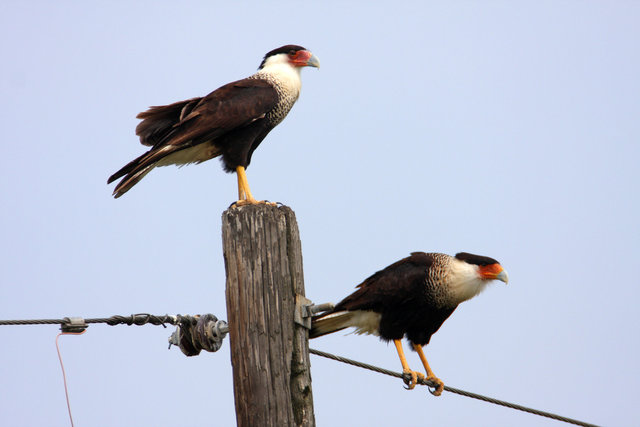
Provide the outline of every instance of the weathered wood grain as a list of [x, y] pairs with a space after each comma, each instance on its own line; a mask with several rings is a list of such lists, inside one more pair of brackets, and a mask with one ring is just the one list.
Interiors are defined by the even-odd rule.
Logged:
[[235, 402], [238, 426], [315, 426], [308, 347], [308, 330], [294, 323], [296, 294], [304, 295], [304, 287], [301, 246], [295, 214], [290, 208], [265, 205], [250, 205], [226, 210], [222, 218], [223, 248], [227, 275], [226, 288], [227, 313], [233, 370]]

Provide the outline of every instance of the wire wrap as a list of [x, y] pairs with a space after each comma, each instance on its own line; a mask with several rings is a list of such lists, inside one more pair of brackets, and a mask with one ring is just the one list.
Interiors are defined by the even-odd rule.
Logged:
[[[158, 316], [145, 313], [133, 314], [128, 316], [116, 315], [106, 318], [88, 318], [83, 321], [88, 324], [103, 323], [113, 326], [121, 324], [141, 326], [147, 324], [160, 325], [164, 327], [168, 324], [175, 325], [179, 323], [181, 318], [190, 318], [193, 316], [169, 315], [162, 315]], [[38, 319], [16, 320], [0, 320], [0, 326], [7, 325], [36, 325], [49, 324], [70, 325], [75, 318], [66, 317], [62, 319]]]

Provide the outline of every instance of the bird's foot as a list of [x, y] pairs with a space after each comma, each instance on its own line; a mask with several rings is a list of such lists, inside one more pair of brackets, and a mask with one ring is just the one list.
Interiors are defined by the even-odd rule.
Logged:
[[231, 205], [231, 208], [233, 208], [250, 205], [265, 204], [271, 206], [278, 206], [278, 204], [273, 202], [270, 202], [266, 200], [257, 200], [252, 198], [250, 199], [242, 199], [235, 202]]
[[403, 381], [405, 382], [407, 390], [413, 390], [418, 383], [418, 379], [423, 379], [424, 381], [425, 377], [422, 373], [411, 370], [403, 370]]
[[425, 378], [425, 381], [429, 381], [435, 384], [435, 390], [430, 390], [431, 393], [435, 396], [439, 396], [441, 395], [443, 390], [444, 390], [444, 385], [443, 381], [433, 375]]
[[430, 382], [434, 384], [434, 390], [429, 389], [431, 393], [436, 396], [440, 396], [444, 389], [444, 385], [443, 381], [433, 375], [431, 376], [426, 376], [422, 373], [410, 370], [403, 370], [403, 380], [407, 386], [405, 387], [408, 391], [414, 389], [416, 385], [420, 383], [420, 381]]

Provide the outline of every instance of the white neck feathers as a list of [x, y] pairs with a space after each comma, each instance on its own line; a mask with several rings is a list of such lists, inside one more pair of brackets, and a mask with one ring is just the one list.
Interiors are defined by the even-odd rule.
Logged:
[[287, 56], [283, 54], [279, 54], [268, 58], [265, 62], [264, 66], [255, 75], [256, 77], [265, 79], [271, 82], [277, 86], [284, 92], [293, 95], [296, 99], [299, 95], [301, 87], [301, 78], [300, 67], [293, 66], [288, 60]]
[[457, 304], [470, 299], [482, 292], [491, 281], [482, 279], [479, 274], [477, 265], [469, 264], [452, 257], [448, 276], [446, 280], [448, 283], [448, 287], [450, 298]]

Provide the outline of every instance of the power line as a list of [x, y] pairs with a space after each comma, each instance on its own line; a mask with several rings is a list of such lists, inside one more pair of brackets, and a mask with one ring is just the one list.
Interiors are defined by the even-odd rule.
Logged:
[[109, 317], [97, 318], [67, 317], [60, 319], [0, 320], [0, 326], [36, 325], [53, 324], [61, 325], [62, 333], [79, 333], [85, 331], [90, 324], [103, 323], [113, 326], [118, 325], [136, 325], [140, 326], [148, 324], [159, 325], [166, 328], [166, 324], [177, 325], [176, 331], [169, 337], [169, 346], [174, 345], [178, 346], [185, 355], [192, 356], [198, 355], [202, 349], [211, 352], [217, 351], [221, 346], [224, 338], [228, 332], [228, 327], [225, 321], [219, 320], [213, 314], [195, 315], [154, 315], [143, 313], [126, 316], [116, 315]]
[[[166, 324], [177, 325], [177, 329], [169, 339], [170, 345], [179, 345], [183, 353], [188, 356], [197, 355], [201, 349], [212, 352], [218, 350], [229, 329], [225, 321], [219, 320], [212, 314], [191, 316], [187, 315], [154, 315], [144, 313], [127, 316], [116, 315], [106, 318], [94, 318], [68, 317], [57, 319], [0, 320], [0, 326], [7, 325], [29, 325], [60, 324], [63, 332], [82, 333], [91, 323], [104, 323], [110, 325], [140, 325], [151, 324], [166, 327]], [[475, 393], [470, 392], [445, 385], [443, 390], [482, 401], [580, 426], [589, 427], [598, 427], [597, 425], [508, 402]], [[310, 348], [309, 352], [316, 355], [383, 374], [403, 379], [406, 383], [409, 379], [404, 374], [318, 350]], [[436, 385], [422, 378], [417, 378], [418, 383], [434, 389]]]
[[225, 321], [219, 321], [216, 316], [209, 314], [192, 316], [186, 315], [162, 315], [158, 316], [144, 313], [127, 316], [116, 315], [106, 318], [97, 318], [67, 317], [58, 319], [0, 320], [0, 326], [7, 325], [15, 326], [26, 325], [39, 325], [54, 324], [61, 325], [62, 332], [57, 335], [55, 342], [62, 373], [69, 419], [72, 427], [74, 426], [68, 390], [66, 374], [58, 342], [59, 337], [63, 335], [79, 335], [85, 333], [89, 324], [104, 323], [112, 326], [124, 324], [141, 326], [147, 324], [160, 325], [166, 328], [166, 324], [177, 325], [176, 330], [169, 339], [169, 346], [174, 345], [179, 346], [183, 353], [188, 356], [198, 355], [202, 349], [211, 352], [215, 352], [221, 347], [223, 339], [229, 331]]
[[59, 324], [63, 326], [71, 326], [81, 321], [87, 324], [98, 323], [105, 323], [112, 326], [120, 324], [133, 325], [140, 325], [149, 324], [160, 325], [166, 328], [166, 324], [177, 325], [183, 320], [195, 319], [193, 316], [171, 315], [162, 315], [158, 316], [144, 313], [140, 314], [134, 314], [127, 316], [116, 315], [106, 318], [89, 318], [85, 319], [77, 317], [67, 317], [60, 319], [37, 319], [15, 320], [0, 320], [0, 326], [7, 325], [31, 325], [54, 324]]
[[[451, 387], [445, 385], [444, 390], [450, 392], [494, 404], [530, 413], [536, 415], [545, 417], [572, 424], [588, 427], [599, 427], [596, 425], [592, 424], [551, 413], [500, 400], [474, 393]], [[396, 372], [350, 359], [310, 348], [309, 352], [316, 355], [334, 360], [354, 366], [366, 369], [383, 374], [395, 377], [400, 378], [406, 381], [409, 380], [402, 373]], [[418, 383], [425, 385], [435, 389], [435, 384], [418, 377]]]

